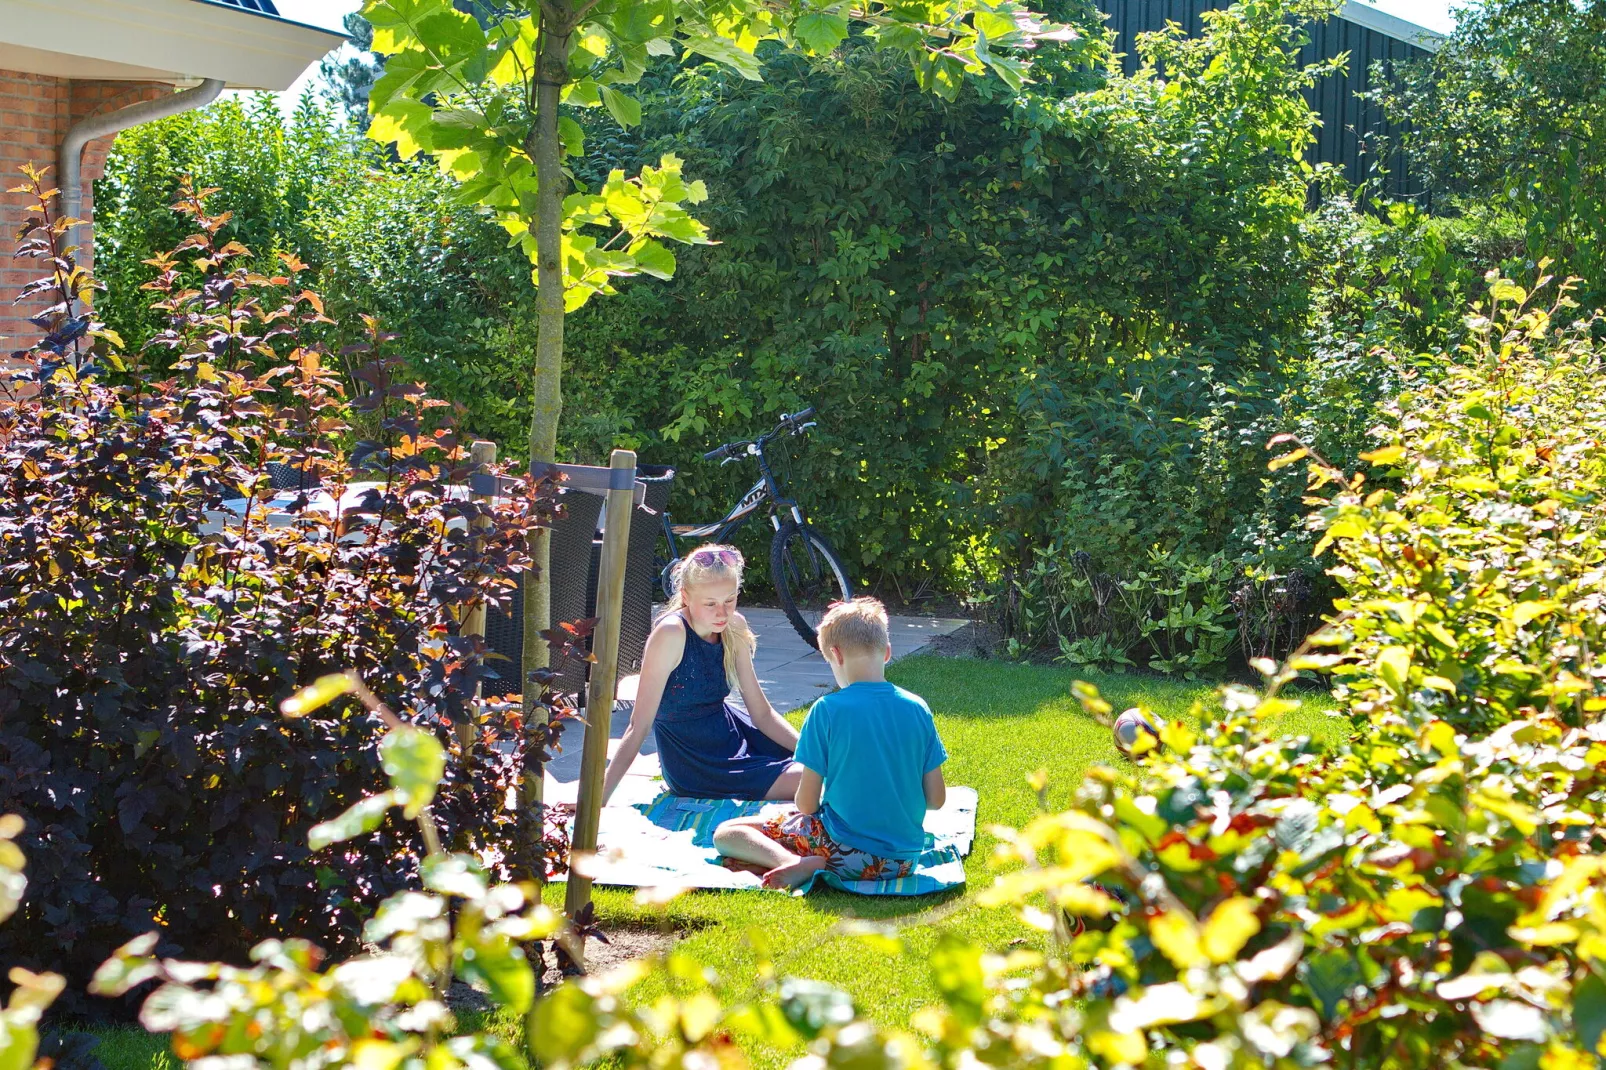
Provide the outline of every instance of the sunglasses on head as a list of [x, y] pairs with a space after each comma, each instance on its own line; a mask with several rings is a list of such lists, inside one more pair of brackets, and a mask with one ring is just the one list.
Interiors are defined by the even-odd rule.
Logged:
[[742, 560], [740, 554], [732, 549], [705, 549], [694, 552], [690, 559], [693, 564], [699, 567], [712, 567], [718, 564], [734, 567], [739, 567]]

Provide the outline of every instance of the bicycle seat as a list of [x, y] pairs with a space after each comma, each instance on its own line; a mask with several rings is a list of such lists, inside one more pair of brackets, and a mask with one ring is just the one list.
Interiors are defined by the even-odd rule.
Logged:
[[671, 529], [676, 536], [702, 537], [714, 535], [719, 529], [720, 524], [715, 523], [696, 525], [687, 524], [683, 525], [671, 525]]

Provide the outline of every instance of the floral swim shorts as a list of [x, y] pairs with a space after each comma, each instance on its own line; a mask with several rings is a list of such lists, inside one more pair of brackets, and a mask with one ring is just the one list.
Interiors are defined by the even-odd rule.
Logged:
[[818, 856], [827, 859], [827, 868], [845, 880], [872, 880], [895, 879], [907, 876], [914, 870], [914, 860], [888, 859], [839, 844], [829, 837], [819, 817], [790, 808], [765, 822], [760, 828], [763, 834], [791, 852], [803, 857]]

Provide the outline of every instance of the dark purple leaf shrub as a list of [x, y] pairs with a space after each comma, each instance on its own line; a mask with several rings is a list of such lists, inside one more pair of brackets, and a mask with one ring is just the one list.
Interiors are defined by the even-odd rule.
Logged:
[[156, 925], [188, 957], [240, 959], [264, 937], [305, 936], [338, 954], [355, 948], [370, 908], [413, 875], [418, 847], [403, 823], [319, 853], [306, 848], [308, 827], [384, 786], [375, 730], [360, 707], [336, 704], [300, 721], [279, 716], [279, 700], [325, 673], [354, 669], [402, 717], [435, 730], [452, 755], [436, 810], [453, 849], [476, 852], [504, 871], [529, 872], [537, 862], [515, 850], [509, 792], [522, 772], [517, 702], [484, 709], [471, 702], [480, 678], [498, 667], [460, 627], [462, 606], [481, 600], [504, 604], [525, 565], [524, 534], [550, 520], [553, 496], [544, 484], [488, 504], [461, 494], [470, 466], [446, 406], [397, 376], [377, 325], [367, 321], [366, 341], [333, 355], [317, 340], [330, 323], [319, 297], [296, 283], [302, 265], [287, 257], [265, 270], [244, 246], [216, 240], [227, 217], [207, 214], [206, 191], [186, 188], [178, 210], [191, 218], [196, 232], [154, 264], [153, 306], [168, 318], [156, 360], [129, 354], [93, 317], [94, 282], [74, 258], [65, 221], [50, 218], [51, 192], [36, 173], [24, 189], [37, 200], [20, 245], [45, 271], [28, 292], [55, 302], [34, 320], [44, 335], [0, 381], [0, 812], [22, 814], [32, 879], [17, 922], [0, 930], [0, 961], [65, 970], [77, 989], [113, 948]]

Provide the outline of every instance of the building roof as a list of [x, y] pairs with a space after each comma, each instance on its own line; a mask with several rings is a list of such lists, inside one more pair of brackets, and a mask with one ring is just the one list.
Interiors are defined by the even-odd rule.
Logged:
[[[1346, 0], [1336, 17], [1428, 51], [1437, 51], [1448, 34], [1448, 28], [1436, 28], [1424, 25], [1416, 10], [1421, 5], [1403, 4], [1396, 0], [1361, 2], [1357, 0]], [[1435, 24], [1442, 21], [1434, 17]], [[1407, 13], [1418, 17], [1406, 17]]]
[[0, 68], [64, 78], [182, 82], [208, 78], [223, 79], [230, 88], [286, 90], [310, 64], [346, 41], [344, 34], [282, 18], [271, 0], [0, 0]]

